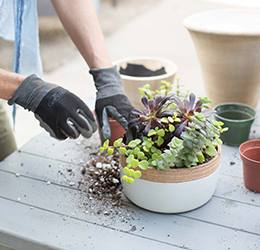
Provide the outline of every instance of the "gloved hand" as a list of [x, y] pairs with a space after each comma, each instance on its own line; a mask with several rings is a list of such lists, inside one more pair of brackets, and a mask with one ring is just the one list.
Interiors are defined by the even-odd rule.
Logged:
[[134, 107], [131, 104], [124, 92], [122, 85], [121, 77], [115, 66], [110, 68], [96, 69], [92, 69], [89, 71], [93, 76], [95, 84], [97, 90], [96, 99], [95, 110], [100, 129], [101, 140], [104, 141], [111, 138], [111, 131], [108, 118], [110, 117], [115, 120], [126, 130], [128, 123], [127, 119], [130, 112]]
[[61, 140], [65, 139], [68, 137], [73, 138], [77, 138], [80, 133], [84, 136], [88, 138], [96, 131], [97, 127], [96, 122], [92, 113], [82, 100], [72, 93], [65, 89], [54, 84], [45, 82], [35, 75], [30, 75], [22, 82], [13, 95], [8, 101], [9, 106], [16, 103], [28, 110], [34, 112], [36, 118], [40, 121], [40, 125], [49, 132], [51, 136]]

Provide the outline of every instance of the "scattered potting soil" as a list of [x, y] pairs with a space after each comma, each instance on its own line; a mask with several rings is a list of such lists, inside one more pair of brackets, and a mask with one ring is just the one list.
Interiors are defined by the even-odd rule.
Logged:
[[79, 181], [79, 187], [81, 190], [83, 195], [85, 196], [83, 200], [83, 207], [86, 211], [86, 213], [91, 213], [97, 215], [103, 215], [107, 216], [110, 222], [114, 219], [118, 220], [122, 222], [127, 223], [132, 227], [131, 221], [135, 219], [134, 212], [130, 204], [127, 199], [124, 195], [122, 191], [122, 187], [120, 177], [119, 154], [116, 150], [113, 155], [108, 155], [107, 152], [100, 153], [97, 151], [95, 151], [90, 154], [89, 160], [82, 169], [81, 172], [83, 178], [82, 181]]
[[117, 151], [111, 156], [104, 152], [103, 153], [99, 153], [92, 155], [90, 161], [86, 163], [86, 166], [82, 169], [81, 173], [87, 178], [88, 182], [88, 190], [86, 190], [90, 196], [94, 197], [100, 200], [106, 197], [110, 199], [111, 201], [116, 202], [120, 202], [122, 188], [120, 178], [119, 159], [118, 161], [119, 156]]
[[139, 77], [146, 77], [157, 76], [161, 75], [166, 74], [165, 68], [163, 67], [159, 69], [155, 70], [154, 71], [147, 68], [143, 65], [128, 63], [127, 62], [127, 66], [125, 69], [121, 67], [120, 68], [119, 72], [121, 73], [119, 74], [125, 75]]

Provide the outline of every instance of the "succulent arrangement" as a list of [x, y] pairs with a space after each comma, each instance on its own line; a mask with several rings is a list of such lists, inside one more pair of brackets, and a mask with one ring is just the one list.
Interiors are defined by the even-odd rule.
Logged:
[[108, 146], [110, 141], [106, 141], [100, 149], [100, 152], [107, 150], [108, 154], [113, 154], [114, 150], [118, 149], [119, 153], [127, 157], [126, 161], [128, 165], [123, 170], [123, 175], [122, 179], [128, 183], [133, 183], [135, 178], [141, 178], [141, 170], [145, 170], [149, 167], [153, 167], [157, 169], [166, 171], [172, 168], [192, 167], [205, 162], [209, 160], [217, 154], [217, 146], [221, 144], [220, 134], [228, 129], [226, 128], [222, 129], [223, 123], [211, 119], [211, 115], [215, 112], [206, 105], [211, 101], [207, 98], [198, 98], [196, 101], [196, 96], [188, 91], [184, 94], [181, 94], [180, 87], [177, 80], [176, 90], [173, 92], [173, 85], [164, 81], [159, 91], [155, 92], [150, 91], [149, 86], [145, 86], [139, 91], [143, 94], [142, 101], [144, 106], [143, 110], [134, 109], [131, 111], [130, 118], [128, 125], [128, 135], [131, 131], [131, 140], [127, 142], [127, 138], [121, 138], [114, 142], [113, 146]]

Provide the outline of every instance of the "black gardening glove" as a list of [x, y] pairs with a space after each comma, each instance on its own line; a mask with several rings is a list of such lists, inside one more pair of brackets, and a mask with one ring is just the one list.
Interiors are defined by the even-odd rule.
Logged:
[[128, 118], [129, 114], [133, 107], [124, 92], [122, 85], [121, 77], [115, 66], [110, 68], [96, 69], [92, 69], [89, 71], [93, 76], [95, 84], [97, 91], [96, 98], [95, 111], [100, 128], [101, 140], [104, 141], [111, 138], [111, 131], [108, 118], [110, 117], [115, 120], [126, 130], [128, 129]]
[[14, 94], [8, 102], [9, 106], [15, 103], [20, 105], [26, 109], [35, 113], [35, 117], [39, 120], [42, 127], [49, 132], [51, 136], [61, 140], [65, 139], [68, 137], [73, 138], [77, 138], [80, 133], [84, 136], [88, 138], [96, 131], [97, 127], [94, 117], [92, 113], [82, 100], [72, 93], [65, 89], [54, 84], [45, 82], [35, 75], [31, 75], [25, 79], [17, 89]]

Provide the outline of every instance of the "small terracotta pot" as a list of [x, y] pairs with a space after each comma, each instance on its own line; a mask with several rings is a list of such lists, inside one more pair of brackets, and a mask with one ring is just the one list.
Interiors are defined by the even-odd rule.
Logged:
[[117, 121], [110, 118], [109, 117], [109, 122], [111, 130], [111, 138], [109, 140], [109, 146], [112, 146], [115, 140], [119, 139], [120, 138], [124, 136], [122, 135], [124, 135], [126, 131], [123, 128]]
[[[165, 213], [179, 213], [189, 211], [197, 208], [208, 202], [211, 198], [216, 188], [218, 177], [218, 172], [220, 163], [221, 147], [219, 146], [217, 155], [208, 162], [200, 165], [188, 168], [178, 168], [167, 171], [158, 170], [151, 167], [145, 170], [138, 169], [143, 173], [140, 179], [135, 179], [134, 184], [128, 184], [123, 181], [122, 184], [125, 195], [135, 204], [145, 209], [156, 212]], [[126, 160], [126, 156], [120, 154], [121, 177], [122, 175], [122, 169], [127, 165]]]
[[240, 156], [242, 160], [243, 164], [243, 172], [244, 184], [249, 190], [254, 191], [260, 193], [260, 140], [250, 140], [252, 141], [247, 141], [242, 144], [239, 148]]
[[[125, 133], [126, 132], [120, 124], [115, 120], [111, 118], [109, 118], [109, 122], [111, 130], [111, 138], [109, 140], [109, 146], [112, 146], [115, 140], [119, 139], [119, 138], [123, 137], [123, 136]], [[100, 136], [100, 129], [98, 125], [98, 130]], [[95, 113], [95, 109], [93, 112], [94, 116], [95, 117], [96, 117]], [[102, 144], [105, 142], [101, 141]], [[100, 138], [101, 140], [101, 135]]]

